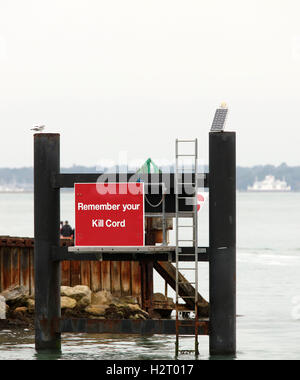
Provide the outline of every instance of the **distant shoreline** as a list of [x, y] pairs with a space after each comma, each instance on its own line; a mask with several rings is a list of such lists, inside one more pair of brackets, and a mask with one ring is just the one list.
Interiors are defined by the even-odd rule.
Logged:
[[[248, 186], [252, 186], [255, 181], [262, 181], [267, 175], [271, 175], [280, 180], [285, 180], [288, 186], [291, 186], [291, 192], [300, 192], [300, 166], [289, 166], [284, 163], [277, 166], [273, 165], [258, 165], [246, 167], [237, 165], [236, 170], [236, 182], [238, 191], [247, 191]], [[14, 186], [26, 189], [25, 190], [33, 188], [34, 175], [33, 174], [33, 167], [14, 168], [0, 167], [0, 186], [14, 187]], [[127, 166], [119, 165], [118, 168], [114, 167], [109, 168], [107, 167], [73, 165], [72, 167], [60, 167], [60, 173], [100, 173], [117, 172], [124, 173], [129, 172], [135, 174], [133, 168], [128, 168]], [[174, 164], [162, 166], [159, 168], [166, 173], [174, 173]], [[209, 171], [208, 165], [202, 165], [200, 170], [205, 173]]]

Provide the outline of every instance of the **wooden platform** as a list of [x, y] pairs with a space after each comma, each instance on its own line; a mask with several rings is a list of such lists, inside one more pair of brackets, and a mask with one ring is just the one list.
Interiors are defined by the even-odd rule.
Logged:
[[109, 253], [114, 252], [123, 253], [121, 252], [127, 253], [134, 252], [141, 253], [145, 253], [168, 252], [175, 252], [176, 248], [175, 246], [152, 246], [148, 245], [146, 246], [137, 246], [139, 247], [131, 246], [126, 247], [118, 246], [102, 246], [104, 247], [98, 246], [72, 246], [68, 247], [68, 251], [70, 252], [79, 253], [85, 253], [98, 252]]
[[[83, 247], [70, 246], [58, 247], [53, 247], [52, 252], [52, 261], [75, 260], [79, 260], [122, 261], [164, 261], [175, 262], [176, 258], [176, 250], [175, 246], [156, 246], [146, 245], [148, 246], [134, 247], [89, 247], [91, 246]], [[193, 247], [180, 247], [181, 252], [179, 254], [179, 261], [191, 262], [195, 259]], [[198, 261], [209, 261], [209, 247], [198, 247]]]

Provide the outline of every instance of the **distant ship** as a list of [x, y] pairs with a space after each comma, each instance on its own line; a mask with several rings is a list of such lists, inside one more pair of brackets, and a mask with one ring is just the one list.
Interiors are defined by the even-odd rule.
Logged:
[[286, 181], [284, 180], [279, 180], [275, 179], [275, 177], [271, 175], [267, 175], [263, 181], [258, 181], [256, 180], [253, 185], [254, 186], [248, 186], [247, 190], [251, 192], [286, 192], [291, 191], [291, 186], [288, 186]]

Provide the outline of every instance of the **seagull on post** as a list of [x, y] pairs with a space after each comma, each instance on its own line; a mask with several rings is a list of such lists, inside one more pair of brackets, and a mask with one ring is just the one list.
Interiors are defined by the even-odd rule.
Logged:
[[33, 128], [31, 128], [31, 130], [39, 132], [42, 132], [44, 130], [45, 126], [46, 125], [42, 125], [40, 126], [36, 126]]

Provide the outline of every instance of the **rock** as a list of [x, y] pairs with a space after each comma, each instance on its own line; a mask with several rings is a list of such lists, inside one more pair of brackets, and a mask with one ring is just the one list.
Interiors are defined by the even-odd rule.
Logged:
[[71, 309], [75, 308], [75, 307], [77, 303], [75, 299], [74, 299], [66, 296], [62, 296], [61, 299], [61, 309], [63, 309], [67, 308]]
[[89, 296], [84, 296], [84, 297], [80, 299], [77, 303], [77, 307], [81, 309], [83, 309], [90, 305], [91, 303], [91, 297]]
[[148, 313], [144, 311], [135, 305], [122, 305], [118, 306], [114, 304], [110, 304], [108, 308], [106, 309], [105, 314], [105, 318], [108, 319], [148, 319], [150, 318]]
[[138, 304], [138, 298], [133, 296], [129, 296], [117, 297], [113, 296], [109, 291], [104, 290], [96, 293], [92, 293], [92, 300], [90, 305], [85, 308], [85, 311], [90, 314], [96, 316], [102, 316], [104, 315], [106, 319], [137, 319], [144, 318], [149, 319], [149, 314], [143, 311]]
[[138, 314], [138, 318], [139, 317], [138, 319], [143, 319], [143, 320], [150, 319], [148, 318], [144, 315], [142, 314]]
[[138, 303], [138, 298], [134, 296], [124, 296], [120, 298], [119, 301], [122, 304], [138, 304], [139, 302]]
[[175, 308], [175, 305], [172, 298], [171, 297], [167, 297], [161, 293], [154, 293], [153, 296], [153, 302], [157, 304], [156, 306], [159, 306], [160, 303], [162, 303], [162, 305], [166, 304], [168, 308]]
[[94, 305], [89, 305], [89, 306], [85, 308], [85, 312], [86, 312], [92, 315], [97, 316], [104, 316], [105, 314], [105, 312], [108, 307], [108, 305], [96, 305], [92, 304]]
[[70, 289], [72, 289], [72, 287], [66, 286], [61, 286], [60, 291], [61, 296], [69, 296], [70, 292]]
[[26, 314], [26, 313], [28, 310], [28, 308], [24, 306], [20, 307], [15, 308], [14, 312], [13, 310], [13, 314]]
[[166, 301], [166, 299], [165, 295], [164, 295], [161, 293], [154, 293], [153, 296], [153, 301]]
[[132, 310], [138, 311], [142, 311], [142, 309], [138, 306], [140, 305], [134, 304], [128, 304], [128, 307]]
[[87, 297], [90, 299], [91, 299], [91, 291], [89, 287], [85, 285], [76, 285], [78, 286], [71, 287], [65, 286], [61, 286], [61, 296], [64, 296], [75, 299], [76, 301], [80, 301], [82, 298]]
[[107, 305], [111, 304], [113, 298], [111, 293], [108, 291], [104, 290], [92, 294], [92, 298], [91, 303], [94, 305]]
[[153, 308], [154, 308], [152, 317], [156, 319], [165, 318], [170, 318], [171, 316], [172, 311], [175, 309], [175, 305], [172, 298], [171, 297], [167, 297], [161, 293], [155, 293], [153, 296]]
[[[105, 318], [108, 319], [126, 319], [126, 314], [125, 307], [121, 305], [119, 306], [118, 306], [115, 304], [110, 304], [108, 308], [106, 309], [105, 314]], [[128, 309], [130, 310], [129, 307]], [[129, 316], [128, 317], [129, 319]]]
[[145, 311], [141, 309], [141, 310], [138, 311], [138, 315], [141, 317], [142, 316], [143, 318], [141, 319], [150, 319], [150, 315]]
[[25, 306], [29, 297], [28, 292], [24, 286], [14, 286], [7, 289], [0, 294], [5, 298], [6, 302], [9, 306], [14, 308], [22, 306]]
[[140, 305], [130, 304], [128, 306], [131, 310], [134, 315], [137, 316], [137, 319], [149, 319], [149, 314], [145, 311], [138, 306]]
[[90, 314], [89, 317], [89, 319], [96, 319], [105, 320], [105, 317], [102, 315], [98, 315], [100, 316], [96, 315], [98, 316]]
[[130, 315], [129, 319], [136, 320], [140, 319], [138, 314], [134, 314], [136, 315]]
[[35, 309], [35, 300], [30, 298], [27, 300], [27, 304], [28, 312], [30, 313], [34, 313]]

